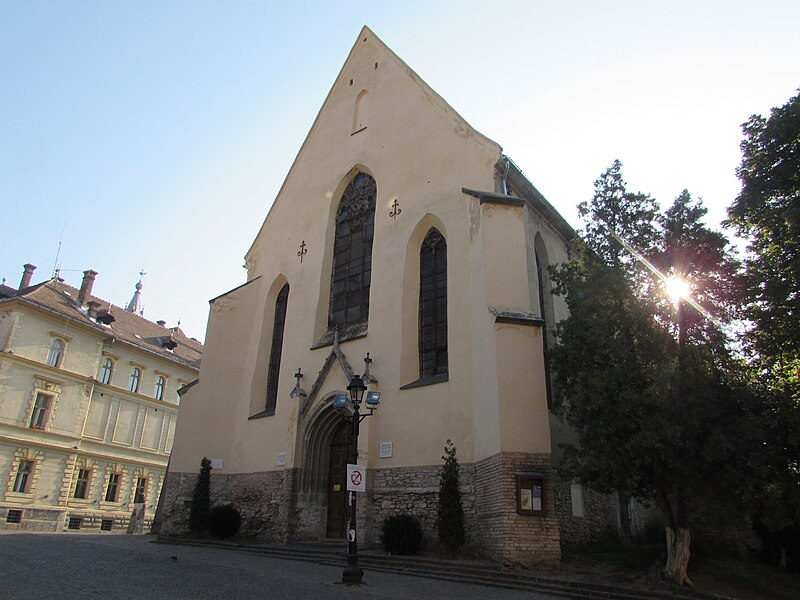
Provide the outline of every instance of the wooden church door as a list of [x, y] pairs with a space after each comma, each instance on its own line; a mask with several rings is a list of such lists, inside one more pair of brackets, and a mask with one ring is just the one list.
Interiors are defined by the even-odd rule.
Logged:
[[347, 520], [347, 507], [346, 472], [352, 444], [352, 427], [350, 421], [343, 421], [337, 429], [330, 447], [330, 463], [329, 467], [327, 537], [341, 538], [345, 536]]

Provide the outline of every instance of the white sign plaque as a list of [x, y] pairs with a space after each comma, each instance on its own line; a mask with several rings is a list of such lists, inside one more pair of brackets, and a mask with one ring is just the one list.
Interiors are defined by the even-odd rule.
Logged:
[[347, 464], [347, 491], [354, 492], [366, 492], [366, 475], [364, 466], [359, 465]]
[[211, 460], [211, 465], [212, 469], [214, 469], [218, 470], [223, 468], [223, 459], [213, 458]]
[[278, 453], [277, 458], [277, 465], [282, 466], [286, 464], [287, 453], [284, 451], [282, 451]]
[[379, 449], [379, 458], [388, 458], [392, 457], [393, 453], [393, 442], [381, 442]]

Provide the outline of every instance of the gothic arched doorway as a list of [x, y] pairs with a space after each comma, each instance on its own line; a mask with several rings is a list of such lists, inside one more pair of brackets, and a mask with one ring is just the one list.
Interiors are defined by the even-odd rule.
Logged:
[[330, 454], [327, 498], [328, 504], [326, 533], [327, 537], [341, 538], [345, 536], [347, 517], [347, 505], [346, 476], [347, 466], [352, 447], [352, 425], [348, 420], [343, 420], [336, 429], [330, 445]]

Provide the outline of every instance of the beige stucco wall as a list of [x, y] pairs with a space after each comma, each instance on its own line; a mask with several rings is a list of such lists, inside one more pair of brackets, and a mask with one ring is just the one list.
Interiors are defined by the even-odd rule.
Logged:
[[[379, 413], [362, 424], [360, 460], [375, 468], [439, 463], [445, 439], [451, 438], [459, 447], [459, 459], [469, 463], [502, 451], [550, 452], [542, 369], [524, 365], [541, 363], [541, 338], [534, 328], [509, 324], [496, 330], [490, 307], [533, 312], [526, 249], [532, 230], [528, 208], [486, 205], [462, 192], [462, 187], [493, 191], [493, 168], [500, 156], [500, 147], [472, 129], [445, 102], [367, 31], [357, 42], [319, 114], [261, 230], [246, 257], [249, 283], [212, 302], [201, 380], [189, 392], [183, 405], [171, 467], [177, 472], [195, 472], [202, 457], [222, 459], [223, 473], [244, 473], [302, 466], [304, 416], [299, 416], [301, 401], [288, 396], [295, 384], [292, 374], [301, 367], [304, 390], [310, 391], [331, 347], [310, 348], [326, 332], [334, 219], [342, 192], [354, 173], [361, 169], [376, 178], [377, 190], [368, 336], [343, 342], [341, 348], [354, 370], [360, 374], [367, 351], [374, 361], [370, 369], [379, 382], [370, 387], [383, 393]], [[400, 391], [418, 377], [417, 324], [420, 244], [432, 225], [446, 237], [448, 253], [448, 323], [449, 381]], [[264, 406], [275, 296], [284, 282], [290, 284], [276, 415], [248, 420]], [[347, 387], [348, 379], [335, 362], [307, 414]], [[391, 458], [378, 458], [381, 442], [394, 444]], [[395, 199], [402, 211], [395, 219], [388, 216]], [[278, 454], [286, 454], [286, 466], [277, 466]], [[366, 90], [368, 116], [361, 114]], [[355, 120], [364, 129], [353, 133]], [[307, 252], [299, 258], [302, 241]]]
[[[101, 515], [122, 519], [130, 514], [136, 477], [147, 477], [148, 514], [153, 515], [173, 441], [178, 409], [177, 387], [196, 379], [196, 371], [119, 342], [113, 342], [93, 331], [15, 300], [4, 309], [2, 322], [14, 324], [7, 328], [4, 350], [0, 355], [0, 510], [23, 509], [29, 514], [47, 515], [34, 524], [25, 516], [20, 526], [4, 524], [7, 528], [41, 528], [54, 531], [63, 530], [65, 516], [82, 510], [97, 515], [97, 528]], [[44, 430], [29, 427], [36, 394], [41, 391], [53, 396]], [[12, 492], [20, 459], [33, 459], [35, 466], [29, 492], [22, 494]], [[107, 503], [103, 500], [109, 470], [119, 471], [123, 476], [118, 502]], [[88, 499], [73, 499], [77, 470], [82, 467], [92, 470]], [[65, 341], [63, 360], [56, 368], [46, 364], [47, 355], [54, 336]], [[102, 384], [97, 381], [101, 364], [107, 356], [116, 362], [110, 384]], [[142, 370], [140, 393], [133, 393], [128, 390], [130, 372], [133, 364]], [[166, 377], [164, 401], [154, 399], [156, 377]]]

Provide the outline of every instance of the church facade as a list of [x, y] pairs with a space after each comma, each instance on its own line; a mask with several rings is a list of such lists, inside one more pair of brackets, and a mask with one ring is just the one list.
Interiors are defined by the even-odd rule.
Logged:
[[561, 536], [591, 537], [616, 518], [609, 498], [588, 499], [578, 484], [556, 480], [557, 439], [568, 434], [550, 410], [550, 383], [544, 359], [557, 321], [566, 316], [566, 305], [552, 293], [547, 266], [570, 260], [573, 230], [494, 142], [475, 130], [365, 26], [343, 66], [246, 257], [247, 283], [212, 300], [200, 378], [184, 395], [164, 495], [162, 534], [185, 532], [192, 491], [202, 457], [212, 459], [212, 502], [231, 502], [244, 514], [243, 533], [278, 542], [343, 536], [347, 517], [344, 474], [350, 439], [350, 416], [332, 406], [335, 396], [345, 393], [353, 374], [363, 374], [369, 390], [381, 392], [380, 408], [360, 425], [358, 463], [366, 467], [367, 491], [359, 496], [359, 538], [376, 543], [385, 516], [410, 513], [422, 520], [426, 539], [436, 542], [435, 516], [443, 449], [448, 439], [457, 447], [469, 551], [515, 564], [552, 566], [559, 564]]

